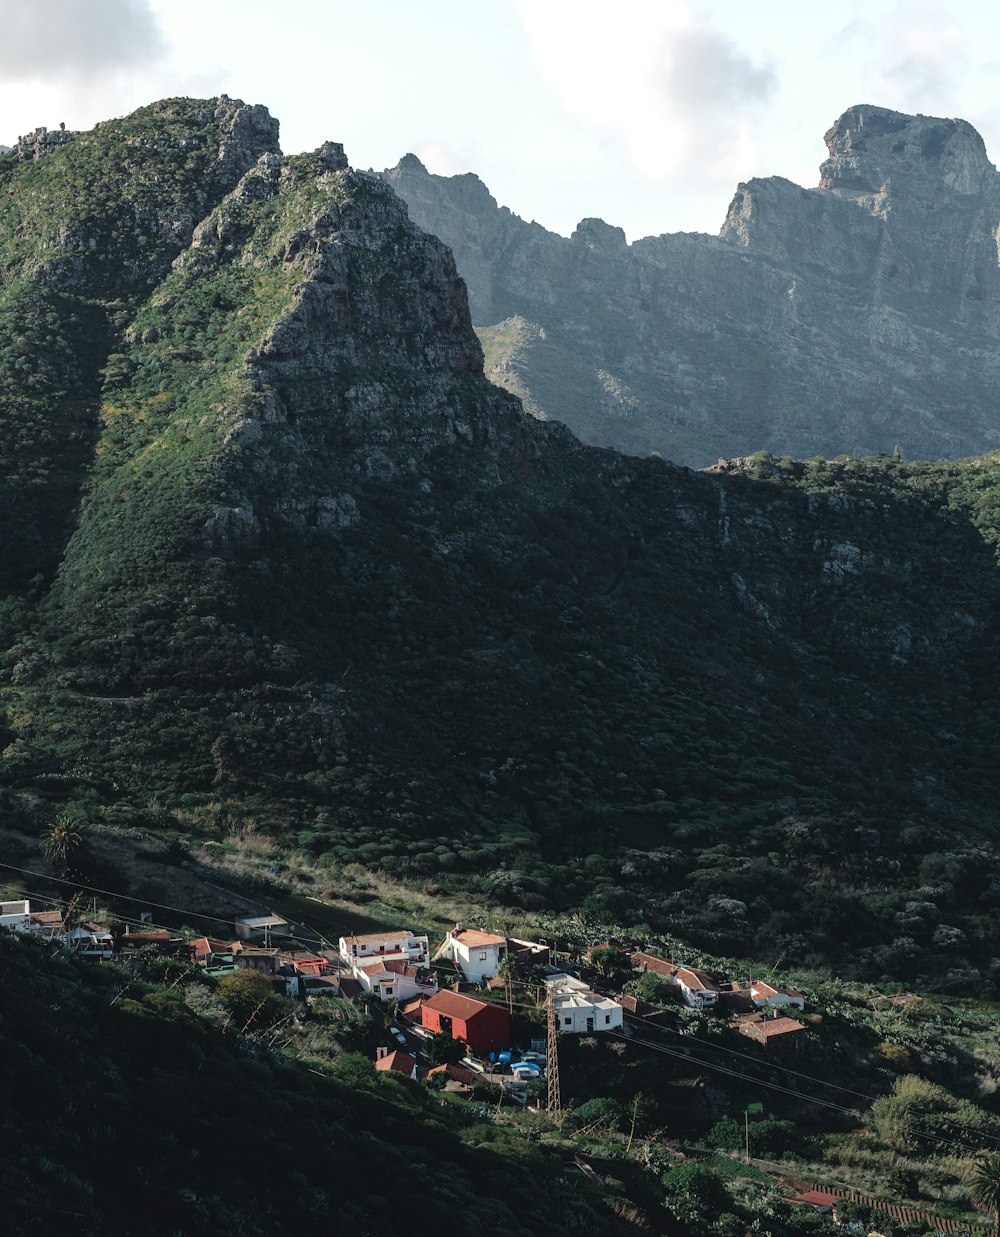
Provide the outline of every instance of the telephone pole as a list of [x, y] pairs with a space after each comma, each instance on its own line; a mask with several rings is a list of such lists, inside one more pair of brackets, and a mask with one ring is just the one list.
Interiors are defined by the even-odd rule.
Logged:
[[547, 1110], [550, 1118], [558, 1127], [562, 1122], [557, 1040], [558, 1034], [558, 1023], [552, 988], [550, 986], [546, 994], [547, 1027]]

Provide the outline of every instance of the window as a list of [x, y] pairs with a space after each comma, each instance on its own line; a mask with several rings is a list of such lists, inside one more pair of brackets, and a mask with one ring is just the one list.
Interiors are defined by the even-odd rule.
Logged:
[[572, 1020], [571, 1017], [565, 1017], [564, 1020], [564, 1025], [568, 1026], [572, 1024]]
[[487, 953], [484, 951], [479, 954], [480, 961], [487, 961]]
[[610, 1015], [605, 1015], [605, 1024], [609, 1024], [611, 1019], [610, 1020]]

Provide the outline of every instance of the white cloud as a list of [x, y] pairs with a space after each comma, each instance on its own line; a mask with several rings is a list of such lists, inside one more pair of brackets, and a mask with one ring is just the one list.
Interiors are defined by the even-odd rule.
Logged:
[[476, 161], [475, 152], [436, 142], [429, 142], [418, 146], [414, 152], [430, 173], [445, 176], [452, 176], [475, 169]]
[[162, 57], [167, 49], [148, 0], [30, 0], [0, 0], [0, 71], [8, 81], [42, 81], [124, 69], [136, 69]]
[[713, 181], [732, 182], [754, 161], [754, 116], [776, 91], [777, 77], [769, 64], [755, 62], [728, 37], [679, 0], [634, 0], [610, 18], [606, 5], [596, 0], [511, 0], [528, 37], [534, 61], [567, 114], [593, 132], [595, 140], [608, 141], [647, 181], [664, 182], [688, 173]]

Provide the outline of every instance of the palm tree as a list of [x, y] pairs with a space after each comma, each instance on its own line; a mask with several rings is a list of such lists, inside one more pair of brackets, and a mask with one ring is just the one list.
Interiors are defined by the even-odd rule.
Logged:
[[993, 1237], [1000, 1237], [1000, 1154], [982, 1155], [975, 1166], [971, 1183], [971, 1196], [976, 1205], [993, 1213]]
[[87, 822], [81, 813], [68, 810], [57, 815], [41, 843], [42, 855], [60, 869], [67, 872], [73, 869], [86, 852], [87, 844]]

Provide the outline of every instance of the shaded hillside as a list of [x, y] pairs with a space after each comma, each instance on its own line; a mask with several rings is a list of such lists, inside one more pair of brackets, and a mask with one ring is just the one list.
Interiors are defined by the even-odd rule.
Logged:
[[806, 190], [775, 176], [739, 185], [719, 235], [676, 234], [642, 238], [627, 246], [622, 229], [585, 218], [568, 240], [502, 209], [475, 175], [434, 177], [410, 154], [385, 174], [418, 224], [447, 242], [469, 287], [472, 313], [490, 360], [489, 377], [524, 398], [528, 409], [566, 423], [585, 441], [699, 466], [759, 449], [799, 456], [876, 453], [901, 445], [906, 456], [931, 459], [995, 448], [1000, 441], [994, 390], [1000, 357], [1000, 297], [996, 237], [1000, 214], [1000, 181], [977, 132], [963, 121], [906, 115], [866, 105], [846, 111], [825, 136], [829, 152], [818, 188]]
[[7, 602], [0, 738], [8, 811], [36, 823], [66, 798], [140, 823], [166, 808], [189, 829], [212, 830], [211, 803], [253, 817], [331, 867], [357, 861], [408, 878], [448, 882], [501, 904], [657, 925], [723, 950], [829, 960], [851, 939], [858, 965], [946, 984], [956, 959], [934, 943], [937, 926], [952, 925], [986, 977], [997, 905], [996, 623], [1000, 586], [989, 529], [996, 461], [922, 470], [893, 460], [806, 465], [751, 459], [712, 475], [581, 446], [565, 429], [526, 417], [513, 397], [489, 384], [451, 253], [408, 221], [403, 204], [379, 177], [351, 171], [338, 145], [305, 156], [265, 154], [194, 231], [189, 245], [137, 310], [105, 368], [100, 435], [93, 451], [88, 492], [51, 590]]
[[71, 1231], [84, 1234], [216, 1235], [324, 1234], [342, 1229], [365, 1236], [383, 1232], [399, 1218], [401, 1198], [411, 1199], [408, 1226], [415, 1233], [429, 1233], [451, 1222], [456, 1204], [482, 1233], [557, 1234], [570, 1221], [598, 1234], [628, 1231], [596, 1195], [560, 1176], [565, 1152], [537, 1145], [516, 1131], [477, 1126], [474, 1118], [399, 1075], [377, 1074], [368, 1061], [351, 1054], [336, 1061], [293, 1062], [274, 1048], [274, 1034], [244, 1035], [218, 1025], [226, 1010], [194, 975], [178, 988], [179, 970], [162, 983], [91, 964], [0, 930], [0, 982], [6, 995], [0, 1021], [0, 1195], [5, 1226], [22, 1237]]

